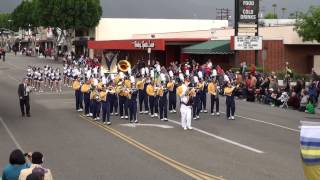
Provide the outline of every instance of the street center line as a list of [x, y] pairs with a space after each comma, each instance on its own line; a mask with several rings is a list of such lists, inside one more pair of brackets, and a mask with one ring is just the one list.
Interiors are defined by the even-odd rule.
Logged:
[[23, 153], [24, 151], [21, 146], [18, 142], [13, 134], [6, 124], [0, 116], [0, 121], [3, 126], [10, 137], [14, 143], [16, 147], [22, 151]]
[[[193, 131], [194, 130], [198, 132], [209, 136], [220, 140], [234, 145], [242, 148], [259, 154], [263, 154], [264, 152], [262, 151], [248, 146], [231, 140], [216, 135], [205, 131], [197, 128], [193, 127]], [[180, 125], [180, 123], [176, 121], [168, 119], [168, 121], [175, 124]]]
[[[291, 128], [281, 125], [277, 124], [264, 121], [253, 118], [242, 116], [238, 115], [234, 115], [237, 117], [248, 120], [257, 122], [273, 126], [277, 127], [291, 131], [300, 133], [300, 130], [295, 129]], [[221, 113], [226, 114], [225, 112], [221, 112]]]

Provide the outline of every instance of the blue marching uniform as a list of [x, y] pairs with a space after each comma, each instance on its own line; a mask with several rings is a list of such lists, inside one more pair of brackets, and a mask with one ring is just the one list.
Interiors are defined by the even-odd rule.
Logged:
[[176, 91], [177, 87], [175, 84], [172, 91], [169, 91], [169, 111], [174, 111], [175, 113], [176, 107], [176, 102], [177, 104], [176, 100], [177, 98], [176, 95]]
[[193, 117], [194, 119], [198, 119], [200, 118], [199, 116], [201, 109], [202, 104], [201, 101], [201, 95], [202, 95], [200, 91], [198, 91], [197, 90], [196, 95], [197, 96], [193, 97]]
[[224, 89], [224, 93], [226, 96], [226, 107], [227, 111], [226, 114], [228, 119], [234, 120], [235, 108], [234, 90], [236, 88], [232, 87], [227, 87]]
[[132, 91], [130, 96], [128, 104], [130, 113], [130, 121], [131, 123], [135, 122], [136, 123], [138, 122], [137, 117], [137, 101], [138, 91], [134, 90], [135, 91]]
[[110, 119], [110, 95], [112, 94], [108, 93], [107, 92], [106, 97], [102, 98], [101, 102], [102, 106], [102, 120], [104, 124], [107, 120], [107, 124], [109, 125], [111, 124]]
[[166, 88], [164, 91], [163, 89], [163, 93], [162, 97], [160, 94], [159, 99], [159, 104], [160, 116], [160, 120], [164, 120], [167, 121], [167, 107], [168, 105], [167, 100], [168, 102], [167, 97], [168, 91]]
[[145, 113], [148, 113], [149, 109], [148, 102], [148, 96], [146, 92], [146, 89], [148, 85], [148, 83], [144, 83], [143, 88], [144, 89], [139, 89], [139, 104], [140, 112], [144, 112], [142, 111], [142, 107], [144, 104]]
[[203, 110], [203, 112], [207, 112], [206, 107], [207, 102], [206, 104], [207, 97], [206, 94], [207, 94], [207, 90], [208, 86], [207, 83], [204, 83], [204, 86], [202, 90], [200, 90], [200, 102], [201, 110]]

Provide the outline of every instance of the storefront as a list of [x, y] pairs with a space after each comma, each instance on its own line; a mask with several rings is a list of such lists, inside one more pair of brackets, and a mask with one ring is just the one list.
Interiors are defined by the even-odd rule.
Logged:
[[176, 61], [181, 62], [187, 60], [190, 55], [182, 53], [182, 49], [185, 47], [207, 41], [209, 39], [199, 38], [200, 39], [192, 38], [187, 39], [138, 39], [128, 40], [94, 41], [88, 41], [88, 48], [94, 50], [94, 56], [102, 56], [103, 53], [110, 51], [119, 53], [118, 59], [127, 59], [133, 64], [141, 60], [147, 63], [150, 58], [151, 61], [155, 60], [159, 61], [162, 65], [169, 65], [170, 62]]

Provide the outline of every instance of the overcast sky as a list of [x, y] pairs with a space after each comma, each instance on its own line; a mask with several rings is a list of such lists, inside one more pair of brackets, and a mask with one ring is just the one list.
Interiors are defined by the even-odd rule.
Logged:
[[[216, 13], [216, 8], [227, 8], [232, 9], [232, 14], [234, 7], [234, 0], [101, 0], [103, 8], [103, 17], [122, 18], [181, 18], [204, 19], [215, 19], [217, 14]], [[310, 5], [320, 5], [320, 0], [262, 0], [260, 5], [261, 9], [265, 9], [265, 13], [272, 11], [272, 4], [275, 3], [278, 5], [278, 13], [281, 18], [281, 8], [284, 7], [288, 9], [286, 13], [288, 16], [291, 12], [300, 11], [306, 11]], [[10, 12], [23, 0], [0, 0], [0, 12]]]

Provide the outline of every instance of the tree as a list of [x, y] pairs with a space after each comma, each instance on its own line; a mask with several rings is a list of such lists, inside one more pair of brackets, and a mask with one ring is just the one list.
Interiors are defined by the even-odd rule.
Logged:
[[295, 30], [296, 30], [300, 37], [302, 37], [303, 41], [314, 41], [320, 42], [320, 30], [319, 32], [320, 26], [320, 6], [311, 6], [308, 11], [307, 13], [300, 13], [298, 16], [297, 22], [295, 26]]
[[269, 14], [266, 14], [264, 18], [267, 19], [278, 19], [278, 18], [277, 14], [271, 13], [267, 13]]
[[287, 8], [283, 8], [285, 7], [281, 8], [282, 13], [282, 17], [280, 18], [284, 18], [285, 17], [285, 13], [287, 10]]
[[22, 1], [15, 9], [12, 14], [13, 26], [14, 27], [17, 29], [21, 28], [25, 30], [27, 30], [34, 27], [38, 27], [39, 25], [37, 19], [39, 18], [36, 16], [34, 16], [34, 9], [35, 9], [34, 5], [34, 1]]
[[100, 5], [100, 0], [35, 0], [39, 16], [40, 24], [45, 27], [53, 27], [55, 36], [57, 38], [56, 41], [57, 43], [63, 37], [67, 42], [68, 51], [71, 51], [72, 38], [76, 29], [87, 29], [96, 27], [99, 22], [102, 15], [102, 8]]
[[277, 4], [272, 4], [273, 9], [274, 13], [273, 11], [274, 17], [277, 16], [276, 10], [277, 6]]
[[12, 22], [11, 18], [11, 14], [7, 13], [0, 13], [0, 28], [12, 29], [11, 28], [11, 26], [10, 28]]

